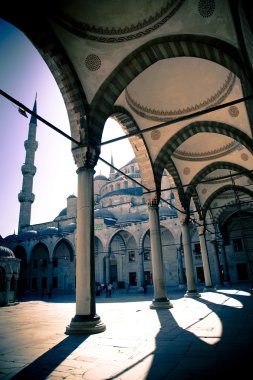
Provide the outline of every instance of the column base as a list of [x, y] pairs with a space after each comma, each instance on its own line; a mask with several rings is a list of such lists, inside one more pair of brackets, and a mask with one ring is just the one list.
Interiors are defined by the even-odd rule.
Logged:
[[89, 316], [77, 315], [73, 318], [72, 318], [71, 322], [66, 328], [65, 334], [68, 335], [87, 335], [99, 333], [104, 332], [106, 329], [106, 325], [103, 323], [98, 315], [93, 316]]
[[152, 304], [150, 305], [150, 309], [168, 309], [173, 308], [173, 306], [170, 301], [166, 298], [157, 298], [159, 299], [154, 299], [152, 300]]
[[196, 290], [187, 290], [187, 291], [184, 296], [186, 298], [197, 298], [201, 297], [201, 294]]
[[216, 292], [217, 289], [213, 286], [206, 286], [203, 290], [203, 292]]

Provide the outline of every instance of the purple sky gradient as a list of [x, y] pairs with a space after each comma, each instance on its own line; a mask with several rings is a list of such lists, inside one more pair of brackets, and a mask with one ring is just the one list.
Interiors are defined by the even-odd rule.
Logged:
[[[70, 131], [68, 117], [63, 99], [55, 81], [49, 69], [37, 51], [24, 34], [0, 18], [0, 89], [32, 110], [36, 94], [37, 92], [37, 113], [42, 117], [69, 135]], [[67, 197], [72, 194], [77, 195], [77, 179], [76, 168], [71, 151], [71, 142], [38, 120], [36, 139], [39, 145], [35, 155], [35, 164], [37, 171], [33, 183], [33, 192], [35, 196], [35, 200], [32, 206], [31, 224], [52, 221], [66, 205]], [[19, 212], [18, 194], [22, 186], [22, 178], [21, 167], [25, 160], [24, 141], [27, 139], [30, 115], [26, 118], [19, 113], [17, 107], [4, 97], [0, 95], [0, 176], [1, 180], [0, 201], [0, 236], [5, 237], [17, 231]], [[127, 139], [120, 142], [106, 145], [101, 149], [101, 157], [110, 162], [112, 153], [115, 167], [120, 168], [135, 156]], [[106, 124], [103, 136], [104, 141], [122, 135], [122, 131], [115, 121], [109, 120]], [[95, 173], [109, 175], [109, 167], [99, 161]]]

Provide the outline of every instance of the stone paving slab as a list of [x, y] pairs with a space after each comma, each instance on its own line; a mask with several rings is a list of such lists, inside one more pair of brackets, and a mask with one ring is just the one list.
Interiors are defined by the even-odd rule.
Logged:
[[74, 296], [58, 296], [51, 300], [27, 300], [16, 305], [0, 308], [0, 380], [18, 379], [33, 380], [51, 379], [84, 380], [156, 380], [165, 379], [176, 380], [219, 379], [222, 374], [224, 379], [243, 378], [242, 374], [251, 367], [253, 348], [253, 306], [252, 295], [247, 284], [231, 288], [221, 288], [216, 292], [204, 292], [199, 299], [184, 298], [184, 290], [174, 291], [168, 288], [168, 295], [174, 307], [168, 310], [150, 310], [152, 295], [114, 293], [110, 300], [102, 296], [97, 298], [96, 312], [107, 327], [105, 332], [88, 336], [65, 336], [65, 328], [75, 314]]

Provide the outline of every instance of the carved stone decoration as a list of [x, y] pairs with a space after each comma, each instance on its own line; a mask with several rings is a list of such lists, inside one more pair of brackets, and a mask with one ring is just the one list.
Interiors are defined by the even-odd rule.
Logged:
[[203, 189], [202, 190], [202, 194], [206, 194], [207, 193], [207, 189], [205, 188]]
[[[162, 26], [173, 16], [174, 16], [183, 4], [185, 0], [169, 0], [166, 5], [161, 7], [156, 13], [129, 25], [107, 26], [93, 24], [93, 21], [85, 22], [81, 21], [62, 13], [55, 16], [57, 22], [76, 35], [84, 38], [102, 43], [116, 43], [130, 41], [144, 36], [153, 32]], [[115, 15], [115, 19], [120, 19], [117, 15]], [[101, 7], [103, 5], [101, 1]]]
[[18, 198], [19, 202], [28, 202], [33, 203], [35, 198], [35, 195], [33, 193], [29, 193], [22, 191], [18, 194]]
[[183, 170], [183, 174], [185, 175], [189, 175], [191, 170], [190, 169], [189, 167], [185, 167]]
[[199, 0], [198, 7], [198, 11], [201, 16], [205, 18], [211, 17], [213, 14], [215, 10], [215, 1], [213, 0]]
[[87, 56], [85, 60], [85, 66], [89, 69], [87, 70], [94, 71], [98, 71], [101, 66], [101, 60], [98, 55], [93, 54], [91, 54]]
[[151, 132], [151, 139], [154, 140], [159, 140], [161, 135], [161, 132], [159, 130], [155, 130]]
[[88, 168], [92, 169], [96, 166], [99, 155], [99, 154], [98, 150], [91, 146], [82, 146], [84, 147], [73, 148], [72, 152], [76, 166], [77, 164], [78, 169], [83, 168]]
[[244, 161], [248, 161], [249, 157], [248, 158], [248, 154], [244, 153], [241, 154], [241, 159]]
[[36, 174], [36, 167], [35, 165], [26, 163], [27, 164], [22, 165], [21, 170], [23, 175], [27, 175], [26, 174], [33, 176]]
[[233, 117], [238, 117], [239, 115], [239, 111], [238, 107], [234, 106], [230, 106], [232, 107], [229, 107], [228, 111], [230, 116]]

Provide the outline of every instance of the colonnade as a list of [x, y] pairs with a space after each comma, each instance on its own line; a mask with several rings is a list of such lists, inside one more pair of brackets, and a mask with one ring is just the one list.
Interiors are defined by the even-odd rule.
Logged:
[[[76, 268], [76, 313], [69, 324], [66, 329], [66, 334], [92, 334], [102, 332], [107, 328], [96, 313], [95, 292], [94, 230], [94, 217], [93, 182], [94, 168], [97, 160], [96, 151], [86, 147], [81, 147], [73, 150], [74, 159], [78, 167], [77, 171], [78, 177], [77, 218]], [[154, 200], [148, 202], [148, 206], [150, 229], [150, 236], [154, 293], [154, 298], [150, 306], [151, 309], [157, 309], [172, 308], [173, 306], [167, 296], [165, 282], [162, 253], [161, 235], [158, 208], [158, 202]], [[184, 297], [199, 297], [201, 296], [196, 288], [192, 253], [189, 226], [188, 222], [183, 222], [181, 226], [182, 230], [182, 240], [186, 272], [187, 289]], [[204, 226], [198, 229], [199, 234], [203, 264], [206, 290], [214, 289], [212, 283], [204, 233]], [[181, 253], [178, 253], [179, 271], [181, 280], [183, 281], [183, 270]]]

